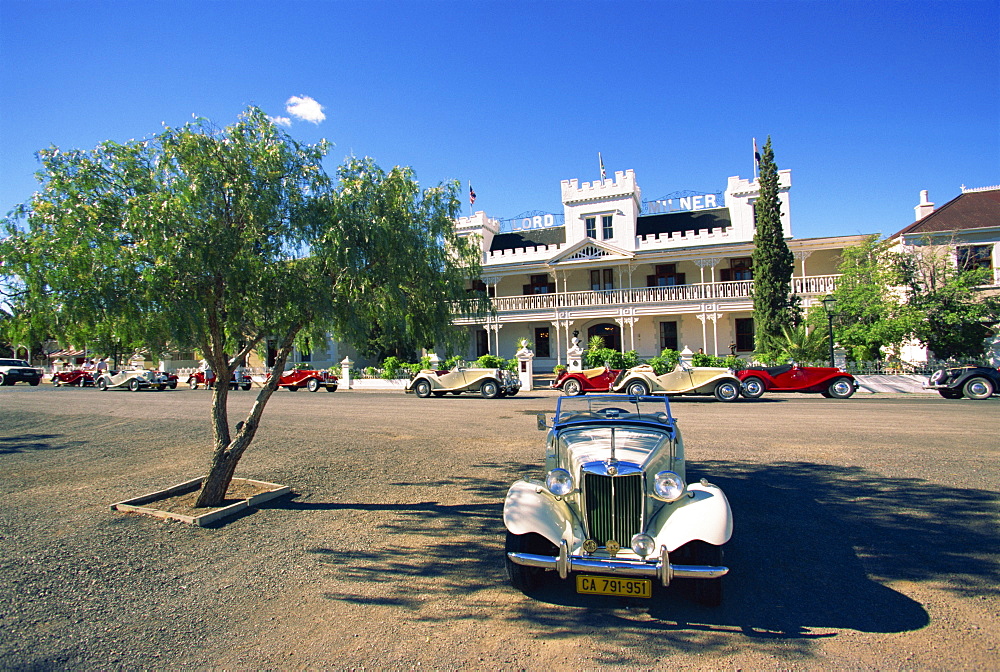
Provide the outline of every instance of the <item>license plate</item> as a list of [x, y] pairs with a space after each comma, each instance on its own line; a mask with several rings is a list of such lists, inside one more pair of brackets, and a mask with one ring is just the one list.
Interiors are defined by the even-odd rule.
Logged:
[[588, 575], [577, 575], [576, 580], [577, 593], [649, 598], [652, 596], [652, 581], [648, 579], [633, 579]]

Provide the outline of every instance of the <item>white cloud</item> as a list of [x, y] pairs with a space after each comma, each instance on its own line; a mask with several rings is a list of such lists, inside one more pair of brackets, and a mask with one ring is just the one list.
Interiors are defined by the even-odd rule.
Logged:
[[270, 116], [269, 114], [268, 119], [275, 124], [287, 127], [291, 127], [291, 119], [287, 117], [275, 116]]
[[316, 101], [310, 97], [306, 96], [292, 96], [286, 103], [286, 110], [292, 117], [317, 124], [325, 120], [326, 116], [322, 111], [323, 107]]

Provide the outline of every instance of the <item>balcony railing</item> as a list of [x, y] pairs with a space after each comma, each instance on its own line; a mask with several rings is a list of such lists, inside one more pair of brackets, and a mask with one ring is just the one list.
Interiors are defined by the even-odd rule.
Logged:
[[[496, 297], [492, 299], [493, 306], [499, 312], [542, 310], [560, 308], [615, 306], [632, 304], [677, 303], [692, 301], [736, 299], [747, 299], [753, 296], [753, 280], [741, 281], [691, 284], [661, 287], [620, 289], [593, 291], [585, 291], [519, 296]], [[792, 279], [792, 293], [799, 295], [822, 295], [833, 292], [838, 275], [820, 276], [798, 277]]]

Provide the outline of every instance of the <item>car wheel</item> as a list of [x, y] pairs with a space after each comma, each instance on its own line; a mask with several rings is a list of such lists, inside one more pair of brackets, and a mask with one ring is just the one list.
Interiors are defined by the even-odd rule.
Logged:
[[166, 384], [161, 384], [156, 387], [157, 391], [162, 391], [166, 390], [167, 386]]
[[525, 593], [537, 586], [545, 570], [541, 568], [523, 566], [511, 561], [506, 554], [510, 552], [528, 553], [553, 556], [557, 555], [557, 548], [541, 535], [533, 533], [517, 535], [507, 531], [506, 535], [504, 560], [507, 574], [512, 587]]
[[840, 399], [846, 399], [852, 396], [855, 392], [855, 388], [850, 379], [844, 377], [840, 377], [833, 380], [828, 387], [827, 391], [830, 397]]
[[581, 394], [582, 388], [578, 380], [570, 379], [563, 384], [562, 389], [563, 393], [569, 396], [577, 396]]
[[337, 391], [338, 387], [337, 385], [329, 385], [325, 388], [327, 392], [332, 393]]
[[463, 392], [461, 391], [452, 391], [451, 394], [457, 396], [459, 396], [463, 394]]
[[190, 389], [195, 390], [198, 388], [198, 383], [196, 378], [192, 377], [193, 378], [189, 378], [188, 383]]
[[962, 396], [962, 392], [957, 390], [947, 389], [940, 389], [938, 391], [941, 396], [946, 399], [960, 399]]
[[446, 393], [445, 391], [435, 391], [431, 394], [436, 397], [441, 398], [439, 397], [443, 397], [447, 394]]
[[0, 373], [0, 386], [5, 386], [8, 384], [6, 378], [4, 374]]
[[307, 387], [308, 391], [313, 392], [313, 393], [319, 390], [320, 384], [318, 380], [314, 378], [310, 378], [307, 383]]
[[765, 385], [761, 378], [755, 377], [748, 377], [742, 381], [742, 395], [749, 399], [757, 399], [761, 397], [765, 390]]
[[492, 399], [499, 397], [499, 385], [494, 381], [490, 380], [485, 382], [481, 385], [480, 392], [483, 398]]
[[425, 380], [421, 380], [416, 383], [414, 387], [414, 391], [417, 397], [422, 398], [428, 398], [431, 393], [431, 389], [429, 383]]
[[176, 382], [172, 382], [168, 385], [169, 389], [174, 390], [177, 388], [177, 382], [175, 381]]
[[140, 387], [138, 380], [133, 378], [133, 379], [129, 381], [128, 388], [130, 391], [135, 392], [139, 391]]
[[987, 399], [993, 395], [994, 391], [994, 385], [987, 379], [979, 376], [968, 379], [963, 386], [963, 392], [966, 397], [976, 400], [982, 400]]
[[285, 388], [289, 390], [289, 391], [294, 392], [298, 391], [298, 386], [294, 385], [289, 385]]
[[511, 397], [515, 396], [518, 392], [520, 388], [515, 388], [517, 389], [511, 389], [506, 392], [507, 396]]
[[[240, 389], [244, 391], [249, 391], [251, 388], [251, 383], [244, 383], [240, 385]], [[333, 389], [336, 390], [335, 386]]]
[[100, 378], [97, 382], [97, 386], [101, 392], [106, 391], [107, 391], [108, 387], [107, 382], [104, 378]]
[[633, 396], [644, 396], [649, 394], [649, 387], [645, 382], [638, 380], [627, 383], [626, 389], [626, 393]]
[[713, 393], [716, 399], [723, 402], [733, 402], [738, 400], [740, 395], [740, 386], [734, 382], [728, 381], [724, 381], [716, 385]]
[[86, 378], [83, 376], [81, 376], [78, 383], [78, 386], [82, 388], [85, 387], [86, 382]]
[[61, 383], [58, 378], [53, 378], [52, 381], [53, 386], [55, 387], [59, 387], [61, 384]]

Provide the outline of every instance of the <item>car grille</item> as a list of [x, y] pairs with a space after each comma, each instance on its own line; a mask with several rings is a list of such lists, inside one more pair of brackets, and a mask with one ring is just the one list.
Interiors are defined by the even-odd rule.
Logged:
[[642, 531], [642, 519], [644, 496], [643, 477], [641, 473], [618, 476], [610, 476], [588, 473], [584, 473], [584, 484], [585, 506], [590, 538], [596, 541], [600, 546], [604, 546], [608, 540], [614, 540], [627, 548], [633, 535]]

